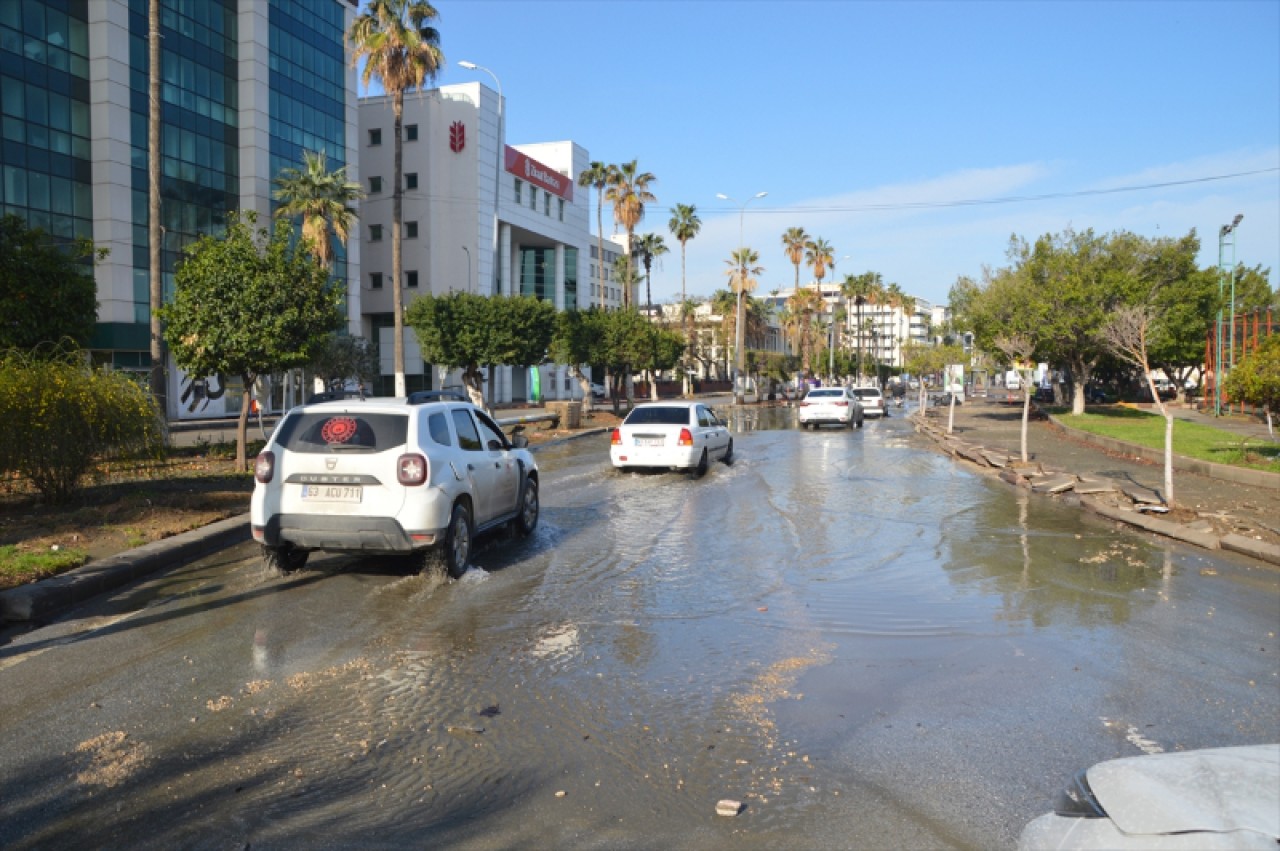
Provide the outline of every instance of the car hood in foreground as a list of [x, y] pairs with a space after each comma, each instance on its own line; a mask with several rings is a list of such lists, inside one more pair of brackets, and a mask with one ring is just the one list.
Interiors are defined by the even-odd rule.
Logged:
[[1125, 758], [1100, 763], [1089, 768], [1086, 776], [1095, 796], [1115, 825], [1128, 834], [1164, 834], [1197, 831], [1227, 832], [1244, 829], [1280, 839], [1280, 744], [1212, 749]]

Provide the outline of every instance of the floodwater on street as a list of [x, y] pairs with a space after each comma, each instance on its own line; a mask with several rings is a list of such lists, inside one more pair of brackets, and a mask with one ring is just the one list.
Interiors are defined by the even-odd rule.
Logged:
[[[0, 844], [7, 848], [70, 847], [1012, 848], [1024, 823], [1050, 809], [1055, 792], [1079, 769], [1114, 756], [1275, 741], [1280, 730], [1280, 571], [1124, 530], [1066, 503], [984, 477], [931, 450], [900, 413], [857, 430], [799, 431], [785, 408], [731, 411], [736, 460], [697, 479], [676, 473], [617, 473], [609, 466], [607, 433], [541, 449], [542, 521], [531, 539], [485, 538], [461, 581], [405, 574], [390, 562], [316, 553], [306, 569], [286, 579], [267, 579], [249, 543], [156, 577], [0, 646]], [[721, 799], [742, 802], [737, 816], [716, 815]]]

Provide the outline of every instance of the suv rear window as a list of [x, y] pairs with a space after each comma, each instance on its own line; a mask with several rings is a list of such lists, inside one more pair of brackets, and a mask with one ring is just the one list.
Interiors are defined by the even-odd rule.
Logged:
[[856, 389], [853, 391], [859, 398], [875, 398], [881, 396], [881, 392], [877, 389]]
[[336, 412], [308, 413], [287, 417], [282, 421], [275, 437], [277, 443], [290, 451], [305, 453], [323, 453], [336, 450], [378, 452], [402, 446], [406, 443], [408, 428], [408, 416], [385, 413], [368, 414]]
[[651, 425], [655, 424], [668, 425], [687, 425], [689, 421], [689, 409], [684, 407], [645, 406], [634, 409], [626, 418], [625, 425]]

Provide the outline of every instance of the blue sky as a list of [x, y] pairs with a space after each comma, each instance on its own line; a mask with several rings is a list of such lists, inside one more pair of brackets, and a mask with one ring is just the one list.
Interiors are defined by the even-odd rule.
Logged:
[[[915, 296], [942, 303], [957, 277], [1002, 264], [1011, 233], [1030, 238], [1065, 229], [1128, 230], [1147, 236], [1181, 236], [1194, 227], [1202, 240], [1202, 265], [1217, 264], [1218, 228], [1242, 212], [1236, 255], [1241, 262], [1271, 267], [1273, 288], [1280, 272], [1280, 0], [1191, 2], [897, 2], [717, 0], [435, 0], [447, 65], [438, 84], [491, 79], [456, 64], [469, 59], [498, 74], [507, 100], [507, 138], [512, 144], [573, 139], [600, 161], [634, 160], [657, 177], [656, 197], [639, 229], [662, 233], [672, 250], [654, 270], [654, 301], [679, 297], [680, 249], [667, 230], [670, 205], [696, 203], [704, 230], [688, 247], [688, 292], [705, 295], [725, 285], [725, 260], [739, 242], [739, 205], [717, 200], [717, 192], [742, 200], [765, 190], [742, 217], [745, 242], [761, 254], [763, 291], [791, 285], [795, 272], [781, 249], [781, 232], [795, 225], [834, 244], [838, 276], [874, 270]], [[1004, 203], [956, 204], [1017, 197], [1038, 199]]]

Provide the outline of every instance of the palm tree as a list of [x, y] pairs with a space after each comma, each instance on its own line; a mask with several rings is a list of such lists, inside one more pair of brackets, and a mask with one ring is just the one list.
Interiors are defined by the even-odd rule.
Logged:
[[812, 267], [819, 291], [822, 280], [825, 276], [827, 268], [834, 264], [834, 249], [824, 238], [816, 238], [805, 244], [805, 263]]
[[[609, 185], [606, 191], [606, 199], [613, 205], [615, 222], [623, 227], [627, 234], [628, 257], [632, 255], [634, 232], [635, 228], [643, 218], [645, 204], [656, 202], [656, 197], [649, 190], [649, 186], [657, 180], [651, 173], [638, 171], [638, 159], [614, 168], [610, 175]], [[623, 308], [631, 306], [631, 293], [629, 288], [624, 290]]]
[[872, 272], [867, 272], [861, 275], [847, 274], [841, 286], [842, 294], [855, 305], [857, 336], [856, 340], [857, 354], [857, 380], [861, 380], [862, 359], [864, 328], [862, 313], [863, 306], [870, 302], [879, 286], [880, 274]]
[[[730, 277], [731, 290], [735, 293], [737, 303], [735, 316], [742, 315], [743, 301], [747, 293], [754, 291], [757, 285], [757, 277], [763, 273], [764, 268], [758, 265], [759, 253], [745, 246], [732, 252], [730, 258], [724, 262], [731, 267], [726, 272]], [[740, 376], [742, 374], [744, 359], [743, 329], [738, 329], [735, 318], [735, 365]], [[736, 402], [742, 403], [740, 392], [745, 388], [735, 387]]]
[[636, 238], [634, 251], [641, 258], [645, 271], [646, 293], [646, 312], [650, 310], [652, 305], [650, 280], [651, 276], [651, 267], [653, 259], [669, 253], [661, 234], [647, 233]]
[[404, 91], [419, 88], [436, 76], [446, 60], [439, 46], [439, 31], [427, 24], [438, 17], [437, 11], [425, 0], [371, 0], [366, 12], [355, 19], [347, 36], [352, 46], [352, 67], [366, 59], [361, 79], [366, 88], [375, 77], [392, 100], [394, 116], [394, 171], [392, 248], [395, 396], [406, 396], [403, 329], [402, 260], [403, 145], [402, 140]]
[[604, 190], [610, 182], [611, 172], [617, 167], [598, 161], [592, 161], [589, 166], [578, 175], [577, 184], [584, 188], [595, 188], [597, 195], [597, 228], [598, 254], [597, 259], [599, 304], [603, 307], [605, 300], [605, 261], [603, 249], [602, 210], [604, 198]]
[[[687, 242], [696, 237], [700, 231], [701, 220], [696, 213], [696, 206], [677, 203], [668, 224], [670, 232], [681, 243], [681, 273], [682, 289], [681, 300], [682, 308], [681, 312], [682, 328], [687, 341], [690, 337], [689, 319], [692, 314], [683, 307], [688, 304], [686, 290], [686, 266]], [[688, 371], [682, 359], [682, 377], [686, 396], [691, 391], [688, 382]]]
[[821, 294], [815, 289], [804, 288], [798, 290], [788, 299], [787, 307], [795, 319], [797, 331], [797, 345], [802, 361], [802, 370], [806, 375], [811, 373], [811, 358], [813, 346], [813, 333], [814, 317], [822, 308]]
[[784, 247], [784, 252], [795, 268], [795, 289], [799, 290], [799, 279], [800, 267], [804, 259], [805, 250], [810, 241], [810, 237], [802, 227], [791, 227], [782, 236], [782, 243]]
[[275, 211], [275, 216], [286, 218], [297, 216], [302, 218], [302, 238], [309, 242], [314, 256], [326, 268], [331, 268], [335, 256], [330, 231], [344, 247], [358, 214], [351, 205], [363, 196], [360, 184], [346, 179], [346, 166], [330, 173], [326, 167], [326, 155], [322, 152], [315, 153], [303, 151], [303, 168], [284, 168], [274, 181], [278, 187], [272, 196], [282, 203]]

